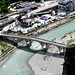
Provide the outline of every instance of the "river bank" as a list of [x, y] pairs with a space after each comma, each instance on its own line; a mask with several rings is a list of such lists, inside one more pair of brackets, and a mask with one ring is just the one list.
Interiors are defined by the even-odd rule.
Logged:
[[5, 54], [0, 57], [0, 66], [2, 66], [10, 57], [14, 52], [14, 50], [18, 49], [15, 47], [13, 48]]
[[[0, 57], [0, 66], [2, 66], [11, 56], [17, 49], [18, 51], [18, 48], [10, 44], [8, 45], [11, 45], [11, 49], [6, 53], [5, 53], [1, 56]], [[24, 42], [22, 40], [20, 43], [19, 41], [19, 46], [23, 46]]]

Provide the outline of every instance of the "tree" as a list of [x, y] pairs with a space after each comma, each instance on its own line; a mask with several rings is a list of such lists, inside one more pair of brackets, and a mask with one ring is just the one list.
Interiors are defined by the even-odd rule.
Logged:
[[5, 6], [6, 1], [5, 3], [5, 0], [1, 0], [3, 1], [0, 1], [0, 6], [1, 8], [4, 4]]
[[9, 8], [5, 6], [2, 6], [1, 9], [2, 12], [7, 13], [9, 10]]
[[0, 1], [0, 3], [1, 11], [6, 13], [6, 12], [10, 11], [9, 10], [8, 6], [10, 5], [10, 0], [4, 0]]
[[10, 0], [6, 0], [6, 5], [9, 6], [10, 4]]

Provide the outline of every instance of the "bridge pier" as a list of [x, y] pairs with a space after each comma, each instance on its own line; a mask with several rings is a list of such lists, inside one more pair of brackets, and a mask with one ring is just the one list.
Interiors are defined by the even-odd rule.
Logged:
[[57, 48], [59, 49], [58, 54], [64, 53], [63, 54], [67, 53], [66, 52], [66, 48], [60, 47]]
[[62, 47], [58, 47], [58, 54], [61, 54], [63, 52], [63, 48]]
[[30, 47], [32, 43], [32, 40], [29, 40], [25, 39], [26, 45], [28, 47]]
[[66, 51], [66, 48], [63, 48], [63, 52], [65, 55]]
[[49, 44], [45, 43], [41, 43], [42, 49], [44, 49], [44, 53], [45, 51], [46, 53], [49, 48]]
[[48, 50], [50, 45], [51, 44], [46, 44], [46, 50]]
[[18, 40], [14, 40], [13, 43], [14, 46], [18, 47], [19, 45], [18, 44]]

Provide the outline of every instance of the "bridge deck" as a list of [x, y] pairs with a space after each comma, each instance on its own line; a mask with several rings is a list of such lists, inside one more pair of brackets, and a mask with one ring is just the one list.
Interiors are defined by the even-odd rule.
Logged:
[[59, 43], [52, 41], [47, 40], [39, 38], [32, 37], [26, 36], [13, 35], [4, 34], [0, 34], [0, 36], [10, 37], [15, 38], [24, 39], [33, 40], [31, 41], [36, 41], [49, 44], [61, 47], [67, 48], [67, 46], [65, 44]]

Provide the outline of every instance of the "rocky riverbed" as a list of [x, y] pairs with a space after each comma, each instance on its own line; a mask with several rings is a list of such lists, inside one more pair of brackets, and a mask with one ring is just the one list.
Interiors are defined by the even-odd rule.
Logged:
[[[32, 68], [32, 69], [35, 73], [35, 75], [62, 75], [63, 67], [63, 65], [62, 65], [64, 61], [64, 57], [60, 55], [57, 54], [57, 50], [51, 49], [53, 50], [49, 50], [49, 52], [45, 53], [41, 51], [36, 54], [30, 59], [28, 63], [29, 63]], [[54, 52], [56, 53], [53, 53]]]

